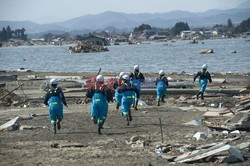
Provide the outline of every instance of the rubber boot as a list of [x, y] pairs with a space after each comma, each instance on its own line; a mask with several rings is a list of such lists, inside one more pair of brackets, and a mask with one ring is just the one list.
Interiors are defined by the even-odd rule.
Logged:
[[126, 118], [127, 121], [127, 125], [129, 125], [129, 118], [128, 114]]
[[56, 123], [53, 123], [52, 126], [53, 133], [56, 134], [57, 130], [56, 127]]
[[201, 100], [204, 100], [204, 92], [202, 92], [201, 95]]
[[57, 125], [57, 129], [60, 130], [61, 129], [61, 125], [60, 124], [61, 120], [58, 120]]
[[161, 102], [164, 103], [165, 103], [164, 97], [165, 99], [165, 95], [163, 95], [161, 99]]
[[116, 109], [118, 112], [120, 104], [118, 102], [116, 105]]
[[93, 120], [94, 124], [97, 124], [97, 118], [95, 116], [91, 118]]
[[157, 106], [160, 106], [160, 98], [157, 98]]
[[129, 109], [128, 112], [128, 117], [129, 121], [132, 121], [131, 109]]
[[137, 105], [138, 107], [138, 101], [140, 100], [136, 99], [135, 104], [135, 110], [138, 110]]
[[200, 90], [196, 95], [196, 99], [198, 100], [199, 98], [200, 93], [201, 94]]
[[98, 134], [101, 135], [102, 134], [101, 130], [102, 126], [100, 123], [98, 126]]
[[103, 124], [104, 126], [105, 120], [104, 118], [102, 125], [101, 124], [101, 129], [104, 129]]

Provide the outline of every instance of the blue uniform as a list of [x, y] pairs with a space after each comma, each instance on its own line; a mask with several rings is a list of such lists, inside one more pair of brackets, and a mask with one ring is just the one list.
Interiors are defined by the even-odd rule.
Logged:
[[107, 118], [108, 108], [108, 102], [111, 101], [112, 101], [112, 95], [110, 89], [106, 89], [108, 88], [104, 85], [100, 85], [102, 86], [95, 86], [95, 89], [89, 89], [86, 94], [86, 97], [91, 98], [92, 98], [91, 113], [91, 117], [96, 118], [97, 118], [97, 121], [98, 125], [102, 125], [106, 119]]
[[128, 111], [130, 110], [132, 103], [133, 105], [134, 100], [133, 96], [135, 92], [138, 95], [139, 92], [138, 92], [137, 88], [129, 83], [124, 83], [121, 88], [117, 91], [122, 94], [122, 104], [121, 102], [122, 108], [123, 116], [127, 117], [128, 115]]
[[165, 76], [157, 78], [155, 84], [156, 82], [157, 97], [158, 99], [163, 97], [167, 92], [168, 81], [166, 77]]
[[58, 121], [56, 120], [61, 121], [63, 118], [63, 107], [62, 103], [66, 106], [67, 104], [65, 100], [64, 94], [63, 93], [61, 89], [62, 88], [50, 88], [45, 97], [44, 104], [49, 106], [49, 112], [50, 116], [51, 124], [54, 124]]
[[117, 91], [121, 88], [121, 79], [117, 79], [114, 84], [115, 94], [115, 100], [117, 104], [121, 105], [122, 94]]
[[142, 73], [138, 72], [133, 72], [135, 73], [131, 73], [130, 76], [131, 81], [133, 85], [137, 88], [138, 92], [138, 94], [135, 94], [135, 98], [138, 99], [140, 98], [141, 84], [141, 83], [145, 81], [145, 79]]
[[211, 83], [212, 81], [211, 76], [209, 72], [205, 70], [201, 71], [200, 71], [195, 75], [194, 79], [194, 83], [197, 77], [199, 77], [200, 92], [204, 93], [205, 92], [208, 81]]

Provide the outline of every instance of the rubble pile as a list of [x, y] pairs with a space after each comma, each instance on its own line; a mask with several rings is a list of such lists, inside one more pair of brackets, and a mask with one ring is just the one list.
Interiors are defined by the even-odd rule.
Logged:
[[6, 106], [20, 106], [20, 105], [25, 103], [27, 100], [26, 98], [18, 95], [8, 90], [3, 87], [0, 87], [0, 101], [1, 105]]
[[105, 47], [98, 45], [90, 43], [84, 42], [85, 43], [77, 44], [79, 45], [72, 47], [71, 45], [69, 48], [70, 53], [85, 53], [96, 52], [100, 52], [109, 51], [107, 47]]
[[204, 114], [204, 124], [211, 128], [215, 129], [228, 130], [237, 130], [235, 129], [245, 130], [249, 129], [250, 125], [250, 115], [249, 117], [250, 109], [250, 95], [248, 95], [246, 96], [241, 98], [239, 104], [236, 105], [235, 108], [229, 108], [223, 109], [220, 111], [209, 111]]

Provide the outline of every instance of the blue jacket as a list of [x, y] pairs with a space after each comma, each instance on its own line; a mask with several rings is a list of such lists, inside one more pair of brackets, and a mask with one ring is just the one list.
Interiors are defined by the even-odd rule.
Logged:
[[46, 105], [48, 105], [48, 102], [51, 97], [58, 97], [65, 106], [67, 105], [64, 95], [64, 94], [61, 89], [60, 87], [53, 87], [46, 93], [44, 101], [45, 106]]

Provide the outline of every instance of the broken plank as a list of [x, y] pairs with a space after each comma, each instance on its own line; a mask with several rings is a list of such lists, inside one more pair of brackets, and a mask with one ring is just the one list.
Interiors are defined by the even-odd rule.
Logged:
[[244, 100], [239, 103], [240, 105], [244, 105], [248, 103], [250, 103], [250, 98], [245, 100]]
[[233, 114], [231, 113], [218, 112], [212, 111], [207, 111], [209, 112], [205, 112], [203, 115], [203, 117], [207, 118], [211, 118], [224, 117], [233, 117]]
[[183, 157], [185, 158], [175, 160], [176, 162], [181, 163], [191, 162], [199, 160], [210, 156], [213, 155], [217, 154], [221, 152], [229, 150], [231, 147], [230, 145], [220, 144], [218, 145], [217, 145], [207, 149], [203, 149], [199, 151], [194, 154], [191, 153], [191, 154], [186, 157]]
[[234, 147], [238, 148], [240, 150], [247, 148], [250, 148], [250, 142], [246, 142], [239, 144]]
[[17, 117], [7, 122], [0, 126], [0, 131], [6, 130], [10, 131], [17, 130], [19, 126], [20, 117]]

